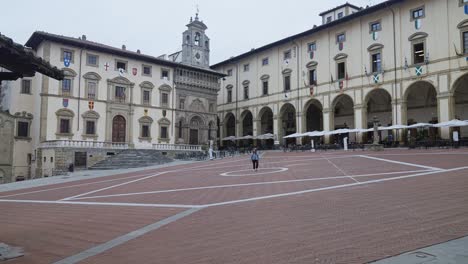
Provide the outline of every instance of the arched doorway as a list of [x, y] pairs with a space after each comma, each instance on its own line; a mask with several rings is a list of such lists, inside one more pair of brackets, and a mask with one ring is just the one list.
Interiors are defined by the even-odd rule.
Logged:
[[[373, 89], [366, 97], [366, 111], [367, 113], [364, 117], [366, 118], [363, 123], [367, 126], [363, 128], [373, 128], [373, 121], [375, 116], [378, 120], [380, 126], [391, 126], [393, 118], [392, 117], [391, 95], [386, 90], [378, 88], [379, 89]], [[393, 136], [393, 131], [379, 131], [380, 140], [386, 141], [387, 140], [392, 140], [397, 137]], [[364, 141], [371, 143], [373, 140], [373, 132], [369, 132], [364, 136]]]
[[[258, 135], [273, 134], [274, 134], [273, 112], [272, 112], [271, 108], [267, 107], [265, 107], [260, 110], [259, 115], [260, 119], [258, 127], [259, 131]], [[270, 139], [266, 139], [258, 140], [257, 143], [260, 148], [265, 149], [271, 149], [274, 145], [274, 139], [272, 138]]]
[[194, 116], [191, 120], [190, 123], [189, 142], [190, 145], [198, 145], [200, 142], [200, 129], [204, 124], [203, 120], [198, 116]]
[[112, 142], [121, 143], [126, 142], [126, 121], [124, 117], [120, 115], [118, 115], [113, 118], [112, 129]]
[[[226, 115], [225, 120], [225, 137], [237, 136], [236, 135], [236, 121], [234, 115], [231, 113], [230, 113]], [[235, 144], [235, 143], [231, 141], [224, 141], [225, 145], [230, 146], [236, 145]]]
[[285, 145], [293, 144], [297, 143], [295, 138], [288, 139], [284, 139], [284, 137], [293, 134], [297, 132], [296, 125], [296, 112], [294, 107], [292, 104], [286, 103], [288, 104], [283, 105], [280, 111], [280, 117], [279, 122], [280, 126], [279, 137]]
[[[349, 95], [343, 94], [335, 98], [333, 105], [333, 124], [332, 129], [354, 128], [354, 103], [352, 99]], [[338, 134], [333, 137], [333, 140], [335, 143], [342, 144], [343, 140], [346, 136], [348, 138], [348, 142], [356, 142], [356, 134]]]
[[[454, 115], [455, 119], [462, 120], [468, 120], [468, 74], [461, 76], [456, 82], [455, 81], [453, 94], [454, 98], [453, 103], [454, 101]], [[461, 138], [468, 139], [468, 127], [461, 127], [459, 128], [453, 128], [459, 132]]]
[[[315, 99], [311, 99], [304, 107], [303, 124], [303, 128], [304, 132], [323, 131], [323, 116], [322, 105], [319, 101]], [[303, 137], [303, 144], [310, 144], [312, 138], [308, 137]], [[320, 138], [314, 138], [316, 143], [320, 142]]]
[[[437, 104], [437, 92], [435, 87], [430, 83], [423, 81], [418, 81], [413, 84], [407, 89], [405, 98], [407, 103], [406, 115], [407, 119], [407, 124], [410, 125], [418, 123], [439, 123]], [[434, 140], [438, 138], [438, 128], [432, 128], [426, 129], [414, 129], [410, 130], [410, 138], [414, 140]]]
[[[242, 122], [242, 133], [241, 131], [242, 136], [253, 136], [253, 117], [252, 113], [248, 110], [246, 110], [241, 114]], [[240, 145], [244, 147], [250, 146], [253, 144], [253, 140], [251, 139], [246, 139], [241, 142], [240, 141]]]

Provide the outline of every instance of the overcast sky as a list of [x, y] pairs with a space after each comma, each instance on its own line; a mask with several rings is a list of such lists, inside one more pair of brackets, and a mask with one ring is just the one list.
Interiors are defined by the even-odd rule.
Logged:
[[[221, 61], [286, 37], [312, 28], [314, 24], [321, 25], [319, 13], [345, 3], [346, 0], [236, 0], [229, 1], [217, 0], [112, 0], [80, 0], [76, 1], [52, 0], [2, 0], [2, 10], [0, 18], [0, 32], [19, 43], [24, 44], [33, 32], [37, 30], [74, 37], [86, 34], [88, 40], [94, 41], [117, 47], [125, 44], [130, 51], [139, 49], [145, 54], [156, 56], [172, 53], [181, 49], [182, 36], [190, 17], [194, 15], [198, 3], [201, 18], [208, 26], [207, 34], [211, 40], [211, 65]], [[382, 0], [347, 0], [351, 3], [360, 6], [373, 5], [384, 1]]]

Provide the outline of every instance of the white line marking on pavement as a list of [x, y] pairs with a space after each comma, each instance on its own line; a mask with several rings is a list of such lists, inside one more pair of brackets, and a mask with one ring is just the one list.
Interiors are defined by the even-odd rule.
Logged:
[[156, 230], [162, 227], [177, 221], [194, 213], [202, 209], [200, 208], [193, 208], [167, 218], [144, 227], [123, 235], [107, 242], [88, 249], [77, 254], [66, 258], [62, 260], [55, 262], [55, 264], [72, 264], [80, 262], [90, 257], [95, 256], [127, 242], [142, 236], [148, 233]]
[[391, 181], [403, 179], [419, 177], [428, 175], [454, 171], [468, 169], [468, 167], [462, 167], [446, 170], [434, 170], [428, 171], [424, 173], [419, 173], [410, 175], [388, 178], [368, 181], [341, 185], [320, 188], [294, 192], [272, 195], [265, 196], [243, 199], [230, 201], [210, 204], [206, 204], [203, 206], [209, 207], [226, 205], [254, 201], [269, 199], [273, 198], [284, 197], [309, 193], [322, 191], [327, 190], [339, 189], [343, 188], [356, 186], [369, 184], [376, 183]]
[[423, 168], [433, 170], [444, 170], [444, 169], [433, 167], [427, 166], [411, 163], [397, 161], [380, 158], [364, 155], [359, 155], [360, 157], [370, 159], [381, 161], [398, 164], [410, 166]]
[[[242, 170], [228, 172], [222, 173], [221, 172], [220, 176], [229, 177], [238, 177], [255, 176], [260, 175], [277, 173], [286, 171], [289, 169], [287, 168], [259, 168], [260, 172], [256, 172], [256, 171], [252, 172], [252, 170], [253, 169], [246, 170]], [[239, 172], [251, 172], [253, 173], [247, 174], [235, 174]], [[266, 172], [261, 172], [262, 170]]]
[[104, 202], [91, 202], [69, 201], [56, 201], [34, 200], [11, 200], [5, 199], [0, 201], [0, 203], [23, 203], [44, 204], [48, 204], [71, 205], [86, 205], [109, 206], [114, 206], [137, 207], [145, 207], [168, 208], [198, 208], [204, 206], [196, 205], [191, 205], [169, 204], [154, 204], [132, 203], [116, 203], [108, 202], [110, 203]]
[[[59, 187], [53, 188], [45, 189], [34, 191], [11, 194], [11, 195], [0, 196], [0, 198], [4, 198], [18, 196], [23, 195], [32, 194], [50, 191], [57, 190], [72, 188], [77, 187], [92, 185], [96, 184], [109, 182], [126, 180], [135, 178], [148, 176], [150, 175], [154, 175], [154, 173], [150, 173], [152, 174], [147, 174], [132, 176], [115, 179], [105, 180], [92, 182], [72, 185]], [[61, 184], [65, 184], [63, 183], [58, 183]], [[31, 187], [34, 188], [36, 187]]]
[[161, 172], [156, 174], [155, 174], [145, 177], [131, 181], [118, 184], [92, 191], [69, 197], [61, 199], [61, 201], [65, 201], [74, 199], [75, 198], [87, 195], [98, 192], [114, 188], [122, 186], [133, 183], [151, 178], [159, 176], [164, 174], [168, 172]]
[[[73, 199], [73, 201], [82, 200], [102, 198], [130, 196], [152, 194], [156, 194], [167, 193], [188, 191], [199, 190], [226, 188], [240, 187], [262, 185], [276, 184], [287, 183], [304, 182], [325, 180], [342, 179], [349, 178], [349, 176], [331, 176], [333, 177], [313, 178], [303, 179], [278, 181], [249, 183], [239, 184], [222, 185], [212, 186], [198, 187], [178, 189], [167, 190], [153, 191], [146, 192], [128, 193], [108, 195], [96, 196], [82, 197]], [[410, 171], [392, 172], [372, 174], [352, 175], [354, 178], [374, 176], [391, 175], [398, 174], [413, 173], [422, 172], [426, 172], [429, 170], [416, 170], [414, 171]]]
[[323, 156], [327, 161], [327, 162], [331, 164], [337, 169], [344, 175], [348, 177], [355, 182], [360, 182], [358, 181], [351, 176], [348, 175], [345, 171], [340, 168], [328, 158], [327, 158], [322, 155], [320, 156]]

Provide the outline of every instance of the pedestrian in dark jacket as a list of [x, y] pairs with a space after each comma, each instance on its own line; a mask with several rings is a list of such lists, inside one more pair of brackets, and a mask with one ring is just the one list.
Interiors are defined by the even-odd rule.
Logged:
[[257, 150], [255, 147], [252, 152], [251, 159], [253, 164], [253, 168], [255, 172], [256, 171], [258, 170], [259, 160], [259, 156], [257, 152]]

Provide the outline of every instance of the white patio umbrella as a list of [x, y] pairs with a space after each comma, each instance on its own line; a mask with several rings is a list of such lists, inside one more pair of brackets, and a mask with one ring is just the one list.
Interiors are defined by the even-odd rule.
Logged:
[[415, 128], [428, 127], [432, 127], [433, 125], [434, 124], [426, 123], [416, 123], [418, 124], [414, 124], [406, 127], [409, 128]]
[[388, 130], [395, 130], [404, 129], [408, 127], [409, 126], [399, 125], [394, 125], [392, 126], [385, 127], [381, 127], [377, 128], [381, 131]]
[[295, 133], [284, 137], [282, 137], [286, 139], [291, 138], [295, 138], [302, 137], [302, 133]]
[[456, 120], [450, 120], [452, 121], [443, 122], [433, 125], [435, 127], [457, 127], [468, 126], [468, 122], [464, 121]]
[[249, 135], [245, 135], [247, 136], [236, 138], [239, 140], [249, 139], [253, 139], [253, 136]]
[[236, 139], [236, 137], [234, 136], [228, 136], [230, 137], [223, 138], [222, 141], [235, 141]]

